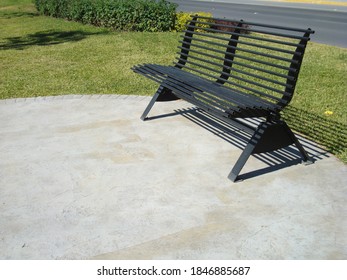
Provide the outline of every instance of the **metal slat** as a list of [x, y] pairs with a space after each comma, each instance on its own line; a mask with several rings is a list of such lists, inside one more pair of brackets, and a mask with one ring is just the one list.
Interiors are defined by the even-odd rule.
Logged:
[[[243, 37], [254, 40], [269, 42], [278, 44], [282, 45], [286, 45], [296, 47], [300, 47], [304, 48], [306, 46], [299, 43], [294, 43], [281, 40], [283, 41], [281, 41], [267, 38], [263, 37], [258, 37], [246, 34], [242, 34], [241, 32], [240, 37]], [[229, 32], [217, 30], [216, 30], [212, 32], [215, 33], [217, 33], [233, 35], [237, 33], [234, 32]], [[198, 35], [207, 34], [209, 33], [204, 33], [186, 30], [183, 32], [191, 34], [200, 34]]]
[[[144, 68], [137, 69], [134, 71], [145, 76], [157, 82], [162, 85], [163, 85], [177, 94], [178, 96], [179, 97], [187, 100], [188, 98], [192, 100], [193, 99], [194, 99], [193, 95], [194, 91], [186, 89], [186, 88], [176, 82], [171, 82], [166, 79], [163, 75], [162, 79], [155, 79], [156, 76], [160, 75], [158, 72], [154, 71], [147, 67], [142, 67]], [[148, 74], [152, 74], [149, 77]]]
[[[266, 81], [271, 83], [291, 88], [292, 86], [286, 83], [280, 82], [279, 81], [268, 78], [258, 75], [250, 73], [247, 72], [233, 67], [223, 66], [226, 68], [233, 71], [233, 72], [237, 72], [242, 74]], [[191, 55], [189, 55], [189, 58], [193, 58], [193, 59], [208, 63], [215, 66], [220, 66], [220, 64], [201, 58]], [[237, 79], [239, 79], [238, 77], [231, 74], [225, 73], [223, 74]], [[257, 84], [252, 81], [247, 79], [242, 80], [248, 82], [256, 85]], [[277, 91], [277, 89], [269, 87], [265, 87], [270, 90]], [[186, 60], [185, 61], [186, 63], [190, 63], [190, 61]], [[286, 92], [278, 91], [278, 93], [284, 93]], [[220, 60], [224, 60], [221, 57]], [[259, 84], [257, 85], [261, 86], [263, 85]], [[213, 71], [219, 73], [221, 72]], [[198, 63], [197, 66], [199, 65], [200, 66]]]
[[[227, 88], [223, 87], [219, 85], [218, 86], [212, 83], [212, 82], [183, 71], [178, 71], [173, 67], [168, 67], [164, 68], [160, 67], [162, 71], [163, 69], [168, 74], [170, 78], [178, 81], [183, 82], [188, 86], [196, 88], [194, 89], [200, 91], [208, 90], [209, 87], [213, 87], [218, 88], [219, 92], [214, 91], [218, 97], [226, 99], [227, 101], [240, 104], [241, 102], [245, 104], [252, 105], [252, 99], [247, 95], [243, 93], [239, 92], [234, 92]], [[157, 65], [146, 66], [155, 68], [153, 69], [158, 69]], [[221, 90], [228, 91], [228, 94], [222, 94]], [[188, 77], [191, 80], [187, 80]]]
[[[252, 32], [255, 33], [270, 35], [280, 37], [293, 39], [302, 40], [309, 40], [309, 38], [295, 35], [278, 33], [278, 32], [267, 31], [259, 29], [246, 28], [238, 27], [238, 29], [247, 30]], [[198, 28], [209, 32], [217, 32], [221, 30], [211, 28], [207, 28], [199, 26]], [[196, 24], [200, 24], [207, 25], [207, 23], [206, 22], [192, 21], [193, 22]], [[233, 32], [226, 31], [222, 31], [222, 33], [227, 34], [232, 34]], [[229, 26], [229, 28], [233, 28], [235, 29], [237, 28], [233, 26]], [[187, 27], [191, 27], [188, 23]]]
[[163, 82], [163, 79], [161, 79], [157, 78], [157, 75], [154, 75], [150, 72], [144, 67], [141, 66], [143, 65], [140, 65], [135, 68], [132, 68], [132, 70], [136, 73], [140, 74], [160, 84], [161, 83]]
[[[200, 89], [196, 87], [195, 87], [191, 84], [187, 84], [182, 80], [180, 80], [172, 76], [168, 77], [166, 77], [160, 82], [161, 84], [170, 85], [170, 89], [174, 88], [189, 94], [190, 96], [194, 91], [194, 95], [198, 94], [199, 95], [201, 96], [204, 92]], [[225, 104], [224, 108], [231, 108], [235, 111], [239, 110], [239, 107], [234, 105], [234, 106], [229, 103], [237, 104], [234, 102], [236, 101], [229, 98], [223, 97], [218, 98], [211, 95], [210, 98], [211, 99], [218, 101], [220, 105], [224, 98], [224, 100], [229, 100], [229, 102], [228, 103], [224, 102]], [[150, 66], [146, 65], [147, 71], [146, 69], [147, 74], [149, 72], [155, 75], [160, 74], [157, 70], [149, 68]], [[215, 106], [217, 106], [216, 103]], [[151, 65], [154, 66], [156, 65]], [[172, 81], [169, 80], [171, 79]]]
[[[243, 74], [249, 76], [265, 81], [282, 86], [292, 88], [292, 86], [285, 83], [268, 78], [254, 74], [248, 73], [242, 70], [236, 68], [230, 67], [229, 67], [232, 71]], [[275, 88], [270, 87], [263, 87], [271, 90], [272, 90], [279, 93], [284, 93], [286, 92], [279, 91]], [[230, 73], [230, 77], [236, 78], [238, 77], [231, 74]], [[243, 80], [245, 81], [249, 81], [250, 83], [254, 83], [250, 80], [246, 79]], [[262, 83], [258, 85], [262, 87]], [[256, 85], [256, 83], [253, 84]]]
[[[224, 81], [226, 83], [228, 83], [237, 87], [240, 88], [247, 90], [260, 95], [277, 101], [281, 101], [281, 99], [274, 96], [268, 94], [264, 94], [264, 93], [257, 90], [253, 89], [249, 87], [243, 86], [239, 84], [231, 82], [227, 80], [219, 78], [220, 79]], [[188, 66], [186, 66], [184, 67], [192, 71], [202, 74], [206, 76], [211, 76], [209, 77], [215, 78], [215, 76], [213, 76], [199, 70], [192, 68]], [[249, 94], [247, 93], [243, 92], [246, 94]]]
[[[284, 74], [278, 73], [262, 68], [257, 67], [250, 65], [245, 64], [234, 60], [233, 63], [234, 64], [238, 65], [251, 69], [255, 70], [269, 74], [283, 78], [291, 80], [294, 80], [294, 78], [290, 76]], [[227, 62], [227, 59], [226, 60]]]
[[260, 95], [277, 101], [281, 101], [281, 98], [276, 97], [272, 95], [268, 94], [262, 92], [249, 87], [245, 86], [232, 82], [228, 80], [227, 80], [224, 82], [234, 86], [241, 88], [242, 88], [249, 91]]
[[[258, 59], [250, 58], [246, 56], [238, 54], [234, 54], [232, 53], [215, 50], [215, 52], [223, 54], [229, 54], [235, 58], [238, 58], [243, 59], [261, 64], [262, 64], [280, 69], [288, 71], [294, 72], [298, 71], [295, 68], [287, 67], [280, 65], [268, 62], [262, 61]], [[186, 48], [184, 48], [180, 46], [178, 48], [183, 50]], [[198, 48], [205, 49], [204, 47], [196, 47]], [[196, 50], [191, 50], [189, 51], [193, 52]]]
[[[285, 91], [282, 91], [272, 87], [264, 85], [260, 83], [255, 82], [248, 79], [233, 75], [234, 74], [225, 73], [223, 74], [227, 76], [241, 81], [261, 87], [283, 95], [283, 94], [287, 94], [286, 93]], [[203, 66], [200, 64], [193, 62], [190, 60], [186, 60], [185, 62], [199, 67], [202, 68], [218, 73], [220, 73], [221, 72], [213, 71], [212, 68], [211, 68]], [[291, 87], [293, 86], [282, 83], [276, 83], [285, 87], [293, 88]], [[234, 68], [232, 68], [233, 71], [242, 73], [242, 71]], [[256, 77], [256, 75], [252, 74], [247, 74], [250, 76]], [[266, 80], [267, 79], [261, 78], [262, 80]], [[216, 77], [217, 80], [221, 78]], [[228, 68], [232, 69], [229, 67], [228, 67]]]
[[[272, 28], [275, 29], [279, 29], [297, 32], [308, 32], [311, 34], [315, 33], [314, 32], [314, 31], [309, 28], [307, 29], [298, 28], [281, 26], [266, 24], [252, 22], [248, 22], [243, 20], [237, 21], [239, 20], [233, 20], [217, 18], [212, 18], [213, 20], [217, 20], [230, 22], [241, 23], [249, 25], [264, 27]], [[198, 16], [193, 16], [197, 18], [207, 19], [211, 19], [210, 17]], [[191, 17], [193, 17], [192, 15]]]
[[[177, 91], [193, 93], [194, 94], [188, 94], [188, 95], [193, 97], [191, 98], [198, 97], [203, 100], [207, 103], [213, 106], [224, 110], [228, 109], [232, 109], [234, 111], [240, 111], [240, 108], [234, 101], [232, 105], [230, 102], [226, 102], [225, 103], [226, 99], [218, 98], [215, 95], [207, 94], [204, 91], [196, 89], [195, 87], [193, 91], [186, 88], [186, 85], [189, 89], [190, 86], [181, 82], [178, 85], [177, 80], [171, 77], [169, 77], [165, 80], [164, 80], [162, 84], [170, 86], [175, 92]], [[173, 81], [170, 80], [173, 79]]]
[[[294, 55], [301, 55], [301, 53], [299, 52], [292, 51], [279, 48], [272, 47], [258, 44], [248, 42], [240, 40], [236, 40], [228, 38], [219, 37], [220, 40], [231, 42], [237, 42], [238, 44], [242, 44], [251, 46], [264, 49], [280, 52], [289, 54]], [[195, 37], [194, 40], [195, 41], [203, 42], [209, 44], [225, 47], [226, 45], [224, 44], [213, 42], [201, 39]], [[180, 37], [185, 39], [190, 37], [182, 35]], [[200, 36], [203, 34], [202, 33], [198, 35]], [[217, 38], [217, 36], [212, 37], [215, 38]]]
[[[199, 48], [202, 48], [206, 50], [219, 53], [224, 54], [228, 53], [225, 51], [221, 51], [214, 48], [200, 45], [197, 45], [193, 43], [188, 43], [190, 44], [185, 44], [187, 45]], [[179, 43], [180, 43], [184, 42], [180, 40]]]
[[[262, 100], [258, 103], [259, 100], [251, 102], [253, 103], [252, 107], [248, 107], [251, 105], [243, 105], [240, 103], [233, 105], [229, 103], [234, 101], [225, 102], [225, 97], [221, 98], [217, 98], [215, 92], [208, 94], [201, 90], [194, 88], [193, 91], [190, 90], [185, 87], [186, 86], [190, 87], [190, 85], [185, 84], [181, 81], [174, 78], [173, 77], [173, 81], [169, 81], [170, 77], [165, 77], [164, 74], [150, 68], [150, 66], [156, 68], [155, 65], [141, 65], [141, 67], [133, 68], [137, 73], [142, 74], [149, 78], [151, 78], [174, 92], [180, 97], [184, 99], [189, 100], [194, 104], [198, 105], [197, 100], [194, 96], [198, 97], [206, 103], [200, 103], [209, 108], [207, 105], [213, 106], [213, 107], [226, 112], [230, 115], [235, 115], [238, 117], [246, 117], [251, 114], [255, 116], [264, 116], [268, 114], [267, 110], [274, 110], [278, 105], [269, 103], [265, 104]], [[162, 76], [162, 79], [155, 79], [147, 74], [155, 75], [154, 76], [158, 75]], [[259, 104], [263, 103], [264, 106], [260, 107]], [[217, 88], [220, 90], [220, 87]], [[225, 117], [225, 114], [222, 115]]]
[[[223, 98], [231, 102], [239, 104], [244, 104], [248, 106], [257, 107], [257, 103], [263, 104], [267, 108], [273, 106], [274, 104], [268, 101], [263, 100], [259, 97], [254, 96], [233, 90], [232, 92], [230, 88], [221, 86], [204, 79], [199, 78], [194, 75], [172, 67], [165, 67], [157, 65], [146, 65], [146, 67], [152, 67], [158, 71], [161, 70], [165, 70], [166, 74], [172, 75], [168, 78], [175, 79], [180, 82], [188, 83], [189, 81], [189, 86], [193, 86], [194, 82], [198, 84], [195, 88], [201, 91], [208, 91], [213, 90], [213, 94], [216, 94], [219, 98]], [[186, 77], [191, 77], [192, 80], [188, 81]], [[272, 97], [278, 101], [277, 98]]]
[[[252, 92], [260, 95], [274, 100], [278, 102], [279, 102], [283, 99], [274, 96], [272, 95], [266, 94], [260, 91], [244, 86], [234, 83], [224, 79], [222, 79], [225, 83], [229, 83], [230, 84], [238, 87], [239, 88], [245, 89]], [[209, 77], [215, 78], [215, 76], [209, 74], [201, 71], [197, 69], [192, 68], [188, 66], [186, 66], [184, 67], [192, 71], [202, 74], [206, 76], [211, 76]], [[249, 95], [248, 93], [237, 90], [238, 91], [243, 94], [245, 95]], [[262, 99], [260, 98], [259, 98], [260, 100]], [[220, 77], [219, 79], [221, 79]], [[235, 90], [234, 88], [233, 90]]]
[[[230, 103], [226, 104], [226, 103], [220, 103], [221, 99], [217, 100], [214, 95], [209, 95], [208, 97], [210, 98], [205, 97], [206, 95], [202, 94], [204, 93], [199, 91], [197, 93], [195, 90], [194, 94], [185, 94], [188, 90], [182, 86], [181, 86], [175, 81], [171, 82], [171, 81], [167, 79], [162, 82], [164, 86], [172, 90], [176, 94], [180, 97], [184, 99], [189, 100], [195, 105], [202, 105], [202, 104], [207, 108], [205, 109], [210, 108], [211, 105], [214, 108], [218, 108], [220, 111], [225, 112], [226, 110], [230, 110], [233, 112], [237, 112], [239, 115], [241, 110], [239, 106], [230, 104]], [[223, 114], [224, 117], [228, 117], [229, 113], [227, 114]], [[203, 101], [203, 102], [199, 101], [199, 99]], [[221, 104], [223, 105], [224, 104], [224, 106], [220, 106]], [[197, 97], [199, 98], [198, 100]]]
[[[229, 48], [232, 49], [237, 50], [239, 51], [253, 54], [270, 58], [278, 60], [295, 64], [297, 64], [300, 62], [298, 61], [293, 59], [289, 59], [281, 57], [274, 55], [272, 55], [255, 51], [237, 47], [230, 46]], [[213, 48], [203, 47], [194, 43], [186, 43], [187, 45], [200, 48], [203, 48], [210, 51], [214, 51], [214, 49]], [[178, 42], [183, 43], [183, 41], [180, 41]], [[225, 52], [223, 53], [228, 54], [228, 52]]]
[[[189, 60], [185, 60], [185, 63], [189, 63], [203, 69], [208, 70], [215, 73], [219, 74], [220, 75], [216, 76], [209, 74], [209, 76], [217, 80], [219, 79], [221, 74], [222, 74], [222, 71], [221, 70], [219, 71], [216, 70], [207, 66], [202, 65], [191, 61]], [[184, 68], [188, 68], [187, 66]]]

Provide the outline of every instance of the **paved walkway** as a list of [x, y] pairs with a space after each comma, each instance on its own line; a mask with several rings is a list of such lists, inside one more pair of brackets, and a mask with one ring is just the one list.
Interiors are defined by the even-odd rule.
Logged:
[[205, 121], [195, 110], [182, 110], [191, 106], [183, 101], [156, 104], [151, 115], [168, 115], [142, 122], [139, 118], [150, 97], [104, 95], [0, 100], [0, 259], [347, 259], [347, 202], [347, 167], [313, 143], [302, 141], [316, 161], [312, 166], [301, 165], [295, 149], [287, 149], [283, 152], [250, 159], [244, 170], [248, 175], [245, 181], [234, 184], [227, 179], [227, 175], [241, 152], [239, 147], [244, 145], [243, 135], [228, 128], [217, 128]]

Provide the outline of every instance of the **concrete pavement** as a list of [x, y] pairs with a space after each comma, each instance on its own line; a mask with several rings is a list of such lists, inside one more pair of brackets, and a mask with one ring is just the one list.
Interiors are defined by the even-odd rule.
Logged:
[[76, 96], [0, 100], [0, 259], [347, 259], [347, 166], [315, 144], [302, 139], [304, 145], [316, 162], [308, 166], [302, 165], [295, 149], [289, 148], [281, 152], [250, 159], [243, 170], [247, 175], [245, 181], [234, 184], [226, 178], [241, 152], [240, 147], [245, 145], [242, 133], [226, 127], [215, 127], [187, 103], [180, 101], [156, 104], [150, 115], [162, 116], [143, 123], [139, 118], [150, 97], [106, 95]]

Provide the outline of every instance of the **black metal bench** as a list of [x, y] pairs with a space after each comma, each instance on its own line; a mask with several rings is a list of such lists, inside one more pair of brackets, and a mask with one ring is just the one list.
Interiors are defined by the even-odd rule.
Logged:
[[[187, 24], [187, 28], [180, 41], [177, 61], [171, 66], [148, 64], [136, 65], [132, 69], [137, 72], [161, 84], [140, 119], [145, 120], [149, 112], [156, 101], [167, 101], [179, 99], [183, 99], [214, 116], [252, 134], [248, 143], [229, 175], [229, 179], [236, 181], [240, 172], [250, 155], [272, 151], [294, 144], [300, 152], [305, 162], [309, 162], [309, 158], [306, 152], [286, 123], [281, 118], [280, 113], [283, 108], [288, 105], [292, 98], [306, 47], [310, 34], [315, 33], [310, 29], [302, 29], [268, 25], [250, 22], [221, 19], [211, 19], [195, 15]], [[252, 126], [246, 121], [250, 118], [258, 120], [256, 127]]]

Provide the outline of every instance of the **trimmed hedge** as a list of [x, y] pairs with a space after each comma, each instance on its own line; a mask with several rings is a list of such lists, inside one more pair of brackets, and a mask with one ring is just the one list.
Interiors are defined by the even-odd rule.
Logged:
[[174, 29], [175, 25], [176, 5], [164, 0], [35, 0], [35, 5], [40, 14], [76, 21], [88, 24], [110, 28], [117, 30], [132, 31], [169, 31]]

